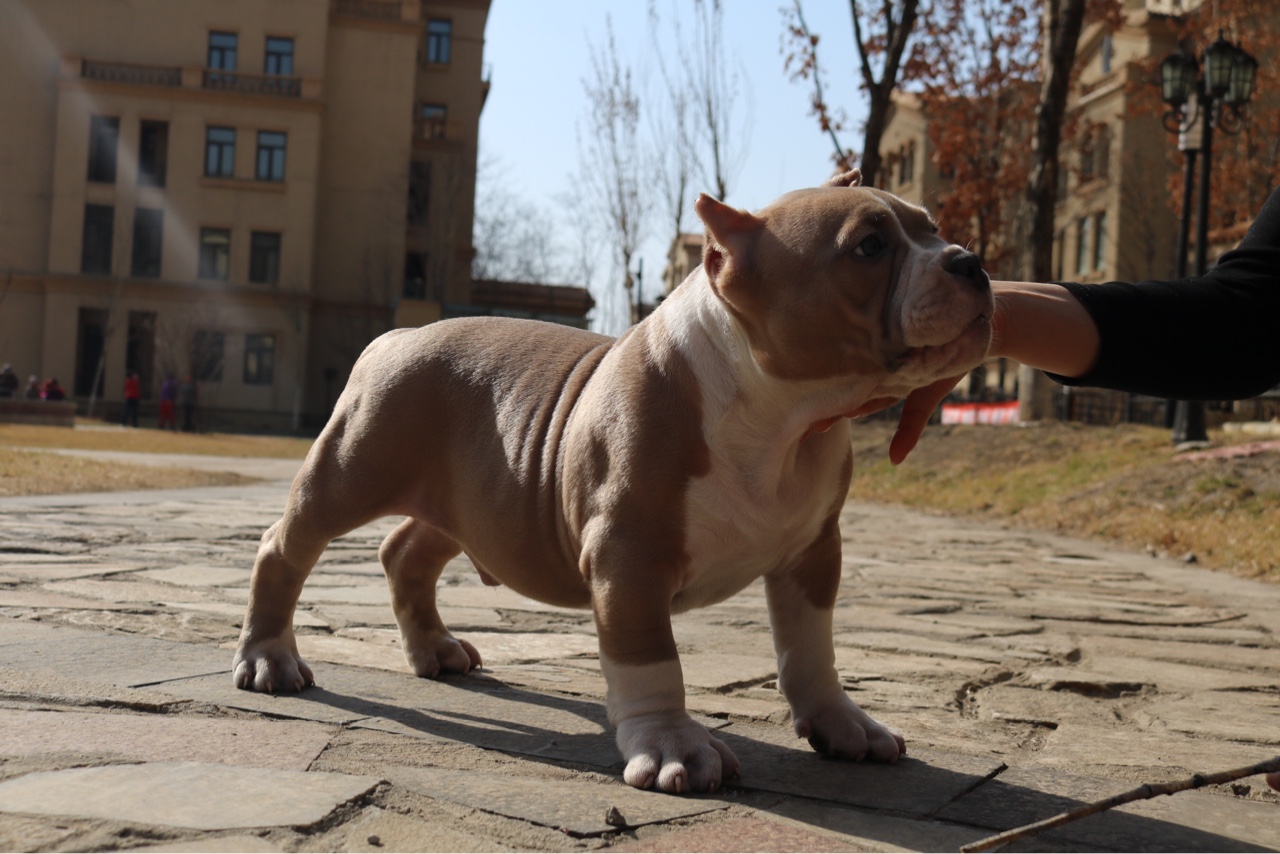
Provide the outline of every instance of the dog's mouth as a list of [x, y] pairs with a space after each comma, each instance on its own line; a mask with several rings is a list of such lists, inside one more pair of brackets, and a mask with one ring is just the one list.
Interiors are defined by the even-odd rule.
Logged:
[[987, 312], [980, 313], [952, 339], [944, 343], [911, 347], [903, 351], [896, 361], [897, 368], [900, 369], [910, 364], [934, 363], [940, 360], [949, 361], [974, 337], [983, 336], [989, 339], [991, 327], [991, 317]]

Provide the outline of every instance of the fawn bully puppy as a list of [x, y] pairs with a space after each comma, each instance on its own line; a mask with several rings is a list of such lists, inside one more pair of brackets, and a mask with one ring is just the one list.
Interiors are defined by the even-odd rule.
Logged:
[[291, 620], [305, 578], [331, 539], [381, 516], [407, 516], [379, 549], [408, 662], [419, 677], [466, 672], [482, 664], [476, 647], [449, 634], [436, 609], [435, 585], [447, 560], [465, 551], [488, 584], [506, 584], [523, 595], [555, 605], [591, 608], [597, 628], [610, 717], [631, 786], [677, 792], [714, 791], [740, 768], [731, 750], [688, 716], [670, 614], [721, 601], [763, 575], [781, 686], [798, 732], [820, 751], [846, 758], [894, 761], [906, 748], [902, 737], [865, 714], [842, 690], [834, 664], [832, 615], [841, 569], [840, 514], [852, 470], [847, 417], [875, 399], [892, 398], [977, 365], [988, 348], [993, 303], [988, 281], [977, 257], [942, 240], [926, 212], [885, 192], [857, 187], [857, 172], [785, 196], [754, 215], [703, 196], [694, 206], [708, 233], [703, 263], [650, 317], [617, 339], [550, 324], [495, 318], [461, 319], [387, 333], [367, 348], [295, 481], [282, 518], [262, 536], [234, 668], [235, 685], [257, 691], [300, 690], [314, 681], [295, 644]]

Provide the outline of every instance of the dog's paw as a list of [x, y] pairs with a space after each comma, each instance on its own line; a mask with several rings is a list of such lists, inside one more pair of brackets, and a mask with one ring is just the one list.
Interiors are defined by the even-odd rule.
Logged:
[[737, 758], [725, 744], [711, 735], [706, 728], [692, 720], [683, 710], [637, 716], [620, 722], [617, 729], [617, 742], [626, 762], [623, 779], [631, 786], [642, 789], [656, 788], [660, 791], [678, 793], [717, 791], [724, 780], [736, 778], [741, 768]]
[[247, 644], [242, 643], [237, 650], [233, 662], [233, 679], [237, 688], [265, 693], [274, 693], [278, 691], [299, 691], [308, 686], [315, 684], [312, 670], [297, 653], [295, 645], [289, 640], [276, 639]]
[[477, 649], [469, 642], [455, 638], [446, 631], [429, 631], [413, 637], [403, 634], [406, 660], [417, 677], [434, 679], [442, 673], [454, 673], [463, 674], [482, 666], [482, 659]]
[[893, 762], [906, 753], [906, 744], [902, 735], [875, 720], [841, 692], [832, 702], [810, 714], [796, 717], [794, 724], [797, 735], [807, 739], [811, 746], [820, 753], [854, 761], [870, 760], [885, 762]]

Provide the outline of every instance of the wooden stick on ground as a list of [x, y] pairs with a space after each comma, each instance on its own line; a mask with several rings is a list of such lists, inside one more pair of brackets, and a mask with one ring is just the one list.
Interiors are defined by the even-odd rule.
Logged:
[[1012, 829], [980, 840], [960, 848], [960, 852], [983, 852], [1022, 839], [1036, 835], [1046, 830], [1128, 803], [1206, 786], [1226, 783], [1250, 776], [1268, 773], [1280, 772], [1280, 755], [1251, 766], [1209, 774], [1197, 774], [1188, 779], [1160, 784], [1146, 784], [1130, 791], [1095, 802], [1035, 823]]

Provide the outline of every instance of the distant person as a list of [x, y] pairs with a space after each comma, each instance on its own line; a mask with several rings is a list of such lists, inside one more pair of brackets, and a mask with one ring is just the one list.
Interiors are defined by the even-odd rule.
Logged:
[[175, 404], [178, 394], [179, 383], [173, 373], [168, 373], [160, 388], [159, 407], [159, 429], [165, 429], [166, 425], [174, 431], [178, 430], [175, 412]]
[[66, 394], [56, 378], [52, 377], [45, 382], [40, 396], [47, 401], [62, 401], [66, 399]]
[[29, 400], [38, 400], [42, 398], [42, 390], [40, 381], [38, 376], [33, 374], [29, 376], [28, 384], [25, 393], [25, 398]]
[[0, 369], [0, 398], [11, 398], [15, 396], [21, 382], [10, 364], [4, 364], [2, 369]]
[[128, 426], [131, 421], [133, 427], [138, 428], [138, 413], [141, 396], [141, 389], [138, 374], [134, 371], [129, 371], [126, 376], [124, 383], [124, 409], [122, 419], [122, 426]]
[[195, 421], [195, 412], [197, 403], [198, 389], [196, 384], [190, 375], [185, 374], [178, 388], [178, 401], [183, 413], [183, 423], [182, 430], [186, 432], [195, 432], [196, 428]]

